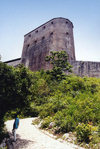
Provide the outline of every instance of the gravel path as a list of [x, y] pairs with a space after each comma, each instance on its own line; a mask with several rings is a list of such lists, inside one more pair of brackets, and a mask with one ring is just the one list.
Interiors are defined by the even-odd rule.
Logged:
[[[29, 118], [25, 119], [20, 119], [20, 123], [19, 127], [17, 131], [17, 140], [14, 144], [14, 149], [83, 149], [73, 144], [69, 143], [62, 141], [64, 142], [61, 142], [47, 135], [33, 125], [32, 124], [32, 120], [35, 118]], [[6, 122], [6, 126], [8, 131], [11, 133], [13, 125], [14, 120], [10, 120]]]

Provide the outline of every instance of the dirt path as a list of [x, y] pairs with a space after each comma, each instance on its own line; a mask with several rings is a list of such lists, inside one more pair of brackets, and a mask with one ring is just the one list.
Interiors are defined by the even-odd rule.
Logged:
[[[14, 149], [83, 149], [79, 147], [70, 143], [64, 142], [63, 143], [58, 141], [51, 137], [45, 134], [40, 130], [33, 125], [32, 124], [32, 120], [35, 118], [29, 118], [25, 119], [21, 119], [20, 122], [19, 129], [18, 127], [17, 134], [17, 140], [15, 144], [14, 142]], [[14, 120], [10, 120], [6, 122], [6, 126], [8, 131], [11, 133], [13, 125]]]

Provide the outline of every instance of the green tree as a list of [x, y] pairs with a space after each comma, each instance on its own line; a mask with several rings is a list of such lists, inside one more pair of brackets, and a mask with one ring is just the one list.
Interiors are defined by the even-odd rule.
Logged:
[[20, 112], [26, 108], [30, 104], [31, 96], [30, 88], [32, 83], [32, 74], [28, 69], [23, 66], [20, 66], [17, 68], [12, 67], [5, 64], [1, 62], [0, 63], [0, 136], [1, 136], [3, 131], [4, 125], [4, 117], [6, 113], [11, 111], [12, 110], [18, 111]]
[[50, 62], [50, 63], [52, 66], [52, 70], [48, 70], [47, 72], [51, 74], [53, 78], [53, 79], [60, 80], [64, 79], [65, 77], [65, 72], [64, 74], [65, 71], [70, 72], [71, 72], [71, 70], [72, 66], [69, 64], [68, 60], [68, 56], [66, 52], [67, 51], [51, 51], [51, 53], [50, 51], [51, 55], [45, 57], [47, 58], [45, 60], [49, 62]]

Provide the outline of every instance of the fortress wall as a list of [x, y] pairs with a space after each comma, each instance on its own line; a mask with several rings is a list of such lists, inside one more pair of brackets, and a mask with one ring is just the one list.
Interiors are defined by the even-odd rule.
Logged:
[[50, 67], [52, 66], [45, 62], [45, 57], [50, 54], [50, 51], [58, 51], [62, 50], [66, 51], [69, 57], [69, 61], [70, 63], [73, 67], [72, 69], [74, 74], [78, 75], [82, 77], [85, 76], [92, 77], [96, 77], [100, 78], [100, 62], [79, 61], [76, 61], [75, 54], [74, 44], [73, 29], [73, 25], [71, 21], [67, 19], [63, 18], [55, 18], [51, 20], [32, 31], [25, 35], [24, 37], [24, 41], [22, 54], [21, 58], [5, 62], [6, 63], [9, 65], [14, 66], [14, 67], [21, 63], [33, 71], [36, 71], [42, 69], [46, 70], [52, 68]]
[[21, 58], [17, 58], [19, 59], [16, 59], [4, 62], [5, 63], [9, 65], [10, 66], [14, 66], [15, 67], [20, 64], [21, 64]]
[[75, 74], [82, 77], [85, 76], [91, 77], [95, 77], [100, 78], [100, 62], [96, 62], [82, 61], [72, 61], [70, 62], [73, 67], [72, 69], [74, 74]]
[[69, 57], [69, 60], [75, 60], [74, 40], [73, 35], [73, 24], [69, 20], [62, 18], [56, 18], [49, 21], [41, 26], [30, 32], [24, 36], [24, 42], [22, 55], [21, 62], [22, 63], [27, 67], [28, 67], [33, 71], [39, 70], [42, 69], [48, 69], [51, 67], [45, 61], [45, 56], [50, 54], [51, 49], [52, 50], [55, 51], [64, 50], [68, 53]]

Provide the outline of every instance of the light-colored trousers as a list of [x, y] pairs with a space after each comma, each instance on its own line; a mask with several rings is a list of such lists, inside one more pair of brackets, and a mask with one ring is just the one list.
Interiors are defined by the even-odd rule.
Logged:
[[16, 129], [13, 130], [14, 141], [16, 141]]

